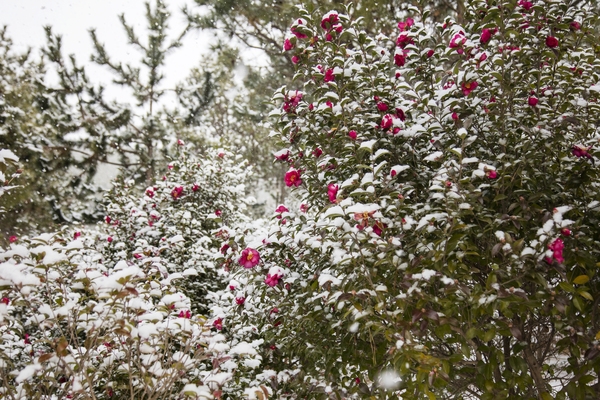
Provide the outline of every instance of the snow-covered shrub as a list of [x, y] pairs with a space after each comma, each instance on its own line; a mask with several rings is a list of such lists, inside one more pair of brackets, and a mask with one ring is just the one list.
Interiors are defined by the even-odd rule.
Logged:
[[[600, 319], [597, 304], [600, 288], [596, 272], [600, 253], [600, 217], [598, 161], [600, 70], [597, 44], [598, 20], [587, 3], [510, 1], [468, 1], [464, 27], [450, 20], [431, 25], [427, 7], [413, 7], [394, 37], [370, 37], [349, 16], [333, 11], [324, 16], [301, 12], [283, 46], [298, 68], [296, 78], [303, 86], [281, 89], [273, 98], [281, 108], [274, 112], [283, 149], [274, 155], [290, 168], [282, 179], [304, 200], [301, 208], [279, 207], [271, 232], [251, 246], [242, 245], [225, 254], [224, 263], [237, 266], [233, 276], [236, 294], [228, 297], [231, 317], [222, 324], [235, 341], [254, 325], [265, 355], [260, 373], [242, 378], [265, 386], [279, 398], [574, 398], [598, 397]], [[246, 248], [256, 249], [260, 258], [256, 262]], [[235, 298], [242, 296], [245, 302], [235, 308]]]
[[147, 188], [142, 196], [132, 183], [120, 181], [115, 183], [115, 187], [107, 197], [106, 235], [103, 252], [106, 256], [106, 264], [110, 267], [121, 260], [127, 260], [154, 263], [164, 274], [180, 273], [183, 277], [183, 290], [192, 300], [193, 311], [205, 314], [207, 310], [206, 293], [222, 287], [219, 276], [220, 266], [215, 266], [213, 254], [219, 252], [221, 243], [229, 234], [230, 227], [244, 220], [244, 182], [247, 174], [251, 172], [242, 159], [227, 151], [216, 151], [198, 159], [187, 154], [181, 143], [180, 157], [169, 164], [166, 174], [152, 186]]
[[101, 263], [103, 255], [92, 247], [98, 238], [81, 236], [78, 231], [72, 240], [61, 233], [40, 235], [31, 239], [19, 238], [0, 254], [0, 374], [3, 384], [1, 389], [2, 397], [7, 399], [110, 398], [212, 398], [213, 388], [206, 387], [211, 375], [203, 366], [204, 360], [210, 357], [212, 342], [217, 340], [205, 324], [206, 318], [190, 313], [191, 301], [179, 290], [175, 274], [165, 277], [158, 267], [150, 263], [121, 261], [111, 268]]

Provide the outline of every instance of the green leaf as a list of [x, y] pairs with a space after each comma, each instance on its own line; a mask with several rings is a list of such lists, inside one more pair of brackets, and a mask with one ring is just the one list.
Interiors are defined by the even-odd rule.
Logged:
[[588, 282], [589, 280], [589, 276], [585, 275], [580, 275], [573, 280], [573, 283], [580, 285], [582, 285]]

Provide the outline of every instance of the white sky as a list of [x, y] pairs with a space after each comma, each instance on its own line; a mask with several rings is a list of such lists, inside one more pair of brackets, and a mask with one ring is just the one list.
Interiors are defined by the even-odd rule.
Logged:
[[[8, 36], [13, 40], [16, 50], [23, 50], [29, 47], [38, 49], [46, 43], [43, 26], [48, 25], [53, 26], [53, 32], [63, 36], [63, 51], [64, 55], [75, 54], [79, 64], [85, 64], [90, 78], [95, 82], [101, 82], [108, 87], [113, 76], [107, 69], [91, 64], [89, 60], [93, 50], [92, 43], [88, 30], [94, 27], [100, 41], [105, 44], [108, 54], [116, 61], [128, 61], [136, 65], [141, 54], [127, 44], [127, 38], [118, 17], [123, 12], [129, 25], [133, 25], [138, 36], [144, 40], [146, 24], [144, 0], [0, 0], [0, 25], [8, 25]], [[167, 59], [164, 87], [172, 87], [186, 76], [191, 68], [199, 65], [203, 53], [207, 53], [210, 41], [209, 34], [191, 30], [184, 40], [184, 45], [170, 54]], [[184, 17], [180, 10], [186, 4], [193, 10], [193, 0], [164, 0], [171, 14], [169, 21], [170, 32], [174, 37], [186, 26]], [[116, 90], [108, 88], [107, 95], [112, 96], [121, 95]], [[149, 4], [154, 5], [155, 0], [151, 0]]]

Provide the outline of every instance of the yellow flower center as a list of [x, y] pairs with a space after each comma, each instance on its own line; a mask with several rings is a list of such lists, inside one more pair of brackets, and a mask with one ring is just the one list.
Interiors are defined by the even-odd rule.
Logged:
[[251, 252], [249, 252], [247, 256], [247, 260], [250, 261], [253, 259], [253, 253]]
[[468, 89], [470, 89], [471, 85], [471, 83], [469, 82], [465, 84], [465, 88]]

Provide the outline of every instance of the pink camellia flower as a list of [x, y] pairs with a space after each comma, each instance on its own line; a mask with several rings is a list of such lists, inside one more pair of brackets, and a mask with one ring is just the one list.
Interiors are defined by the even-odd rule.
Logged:
[[239, 305], [243, 305], [245, 302], [245, 297], [236, 297], [235, 300], [236, 304]]
[[138, 253], [134, 253], [133, 255], [135, 257], [133, 258], [140, 259], [143, 257], [142, 255]]
[[338, 14], [334, 12], [331, 12], [324, 16], [324, 17], [321, 22], [321, 25], [322, 29], [329, 31], [330, 30], [339, 22], [339, 18]]
[[498, 175], [496, 171], [494, 170], [490, 170], [486, 172], [486, 176], [490, 179], [496, 179]]
[[453, 112], [451, 116], [452, 119], [456, 121], [460, 118], [459, 117], [458, 113], [454, 112]]
[[304, 213], [306, 213], [308, 210], [308, 205], [307, 205], [303, 203], [303, 204], [300, 205], [300, 211]]
[[533, 7], [533, 3], [530, 1], [524, 0], [520, 0], [518, 3], [518, 5], [524, 8], [524, 9], [528, 11]]
[[318, 158], [322, 155], [323, 151], [319, 148], [318, 147], [316, 148], [312, 151], [312, 155], [316, 158]]
[[113, 241], [113, 238], [110, 236], [107, 237], [107, 242], [110, 243]]
[[435, 50], [431, 49], [427, 52], [427, 57], [430, 58], [434, 55], [434, 51]]
[[24, 343], [27, 344], [31, 344], [31, 343], [30, 339], [29, 341], [30, 335], [26, 333], [25, 335], [24, 333]]
[[105, 222], [108, 224], [110, 224], [112, 220], [110, 216], [106, 215], [108, 216], [105, 216]]
[[564, 236], [570, 236], [572, 232], [568, 228], [564, 228], [562, 229], [561, 230], [561, 234]]
[[285, 51], [289, 51], [293, 49], [294, 47], [293, 43], [289, 40], [291, 39], [285, 39], [284, 44], [284, 49]]
[[587, 152], [591, 149], [591, 146], [587, 147], [582, 146], [578, 145], [574, 145], [572, 148], [572, 154], [577, 157], [582, 158], [580, 157], [585, 157], [589, 159], [592, 159], [592, 155]]
[[383, 102], [378, 102], [377, 105], [378, 110], [382, 112], [387, 111], [389, 107]]
[[528, 99], [528, 105], [532, 107], [533, 107], [537, 106], [538, 102], [538, 98], [537, 98], [534, 96], [530, 96]]
[[282, 205], [279, 205], [275, 211], [276, 212], [278, 213], [289, 212], [289, 210], [286, 206]]
[[147, 197], [153, 198], [155, 194], [154, 189], [152, 188], [148, 188], [145, 193]]
[[11, 243], [15, 243], [18, 239], [18, 237], [14, 235], [13, 235], [9, 237], [9, 242]]
[[247, 269], [250, 269], [254, 267], [259, 264], [260, 260], [260, 256], [257, 250], [251, 248], [247, 248], [243, 250], [241, 256], [238, 261], [240, 265]]
[[354, 130], [352, 130], [348, 132], [348, 136], [353, 140], [356, 140], [357, 138], [357, 132]]
[[217, 217], [220, 217], [222, 215], [222, 211], [220, 209], [216, 209], [218, 210], [214, 210], [216, 211], [214, 212]]
[[556, 48], [559, 44], [559, 42], [557, 38], [553, 36], [548, 36], [545, 41], [546, 46], [547, 46], [550, 48]]
[[196, 182], [192, 187], [192, 191], [195, 192], [197, 192], [200, 188], [200, 187]]
[[389, 130], [393, 125], [394, 120], [394, 116], [390, 114], [385, 114], [387, 115], [384, 115], [380, 124], [381, 129], [385, 130]]
[[191, 317], [191, 311], [189, 310], [181, 310], [178, 316], [180, 318], [190, 319]]
[[298, 64], [300, 60], [298, 56], [294, 55], [295, 56], [292, 56], [291, 60], [293, 64]]
[[[552, 255], [555, 260], [559, 263], [563, 263], [564, 261], [563, 255], [564, 243], [562, 239], [558, 238], [551, 243], [548, 247], [553, 253]], [[551, 258], [550, 260], [549, 262], [551, 262]], [[547, 260], [548, 261], [548, 257]]]
[[490, 28], [484, 28], [482, 31], [480, 38], [480, 43], [483, 44], [487, 44], [490, 40], [494, 31], [489, 29]]
[[483, 62], [484, 61], [487, 59], [487, 53], [483, 52], [479, 58], [479, 62]]
[[451, 48], [456, 48], [458, 53], [461, 54], [464, 52], [462, 48], [463, 44], [466, 42], [466, 38], [462, 32], [459, 32], [452, 38], [449, 44], [450, 49]]
[[6, 305], [9, 305], [10, 301], [11, 300], [7, 297], [3, 297], [0, 301], [0, 303], [2, 303]]
[[269, 286], [272, 287], [276, 286], [279, 282], [281, 278], [281, 276], [277, 274], [271, 275], [272, 274], [267, 274], [267, 276], [264, 282]]
[[400, 31], [405, 31], [409, 29], [410, 27], [414, 25], [414, 19], [410, 18], [406, 18], [408, 19], [405, 22], [403, 21], [398, 22], [398, 25], [397, 25]]
[[78, 232], [74, 232], [74, 240], [78, 239], [81, 235], [81, 232], [77, 231]]
[[223, 326], [223, 322], [222, 318], [218, 318], [213, 321], [213, 327], [214, 327], [218, 330], [222, 330]]
[[468, 82], [463, 82], [461, 85], [462, 91], [465, 96], [468, 96], [476, 87], [477, 89], [478, 83], [475, 81], [472, 81]]
[[185, 144], [183, 140], [179, 139], [178, 138], [177, 143], [179, 146], [184, 146]]
[[577, 31], [581, 29], [581, 23], [578, 22], [578, 21], [574, 21], [570, 23], [570, 28], [575, 31]]
[[182, 196], [184, 188], [181, 186], [176, 186], [171, 192], [171, 197], [175, 200], [176, 200]]
[[325, 73], [324, 78], [324, 82], [331, 82], [335, 80], [335, 76], [334, 75], [333, 69], [328, 69]]
[[328, 185], [328, 195], [330, 202], [335, 203], [336, 203], [337, 199], [337, 195], [339, 188], [339, 186], [332, 183]]
[[286, 184], [286, 186], [290, 187], [293, 186], [297, 187], [301, 185], [302, 184], [302, 180], [300, 176], [300, 172], [298, 170], [291, 168], [285, 175], [284, 180]]

